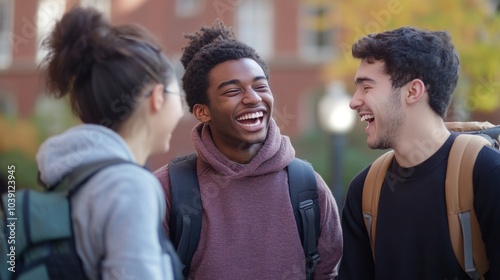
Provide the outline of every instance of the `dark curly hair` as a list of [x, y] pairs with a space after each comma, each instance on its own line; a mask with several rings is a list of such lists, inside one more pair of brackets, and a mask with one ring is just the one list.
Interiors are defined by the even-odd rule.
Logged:
[[414, 79], [421, 79], [425, 85], [429, 95], [429, 104], [433, 111], [444, 119], [451, 101], [451, 97], [457, 85], [460, 68], [458, 55], [451, 41], [451, 37], [447, 32], [423, 30], [411, 27], [403, 27], [398, 29], [377, 34], [371, 34], [362, 38], [353, 44], [352, 49], [353, 57], [372, 63], [376, 60], [385, 61], [385, 71], [391, 77], [393, 88], [397, 89]]
[[48, 52], [41, 65], [49, 94], [59, 98], [70, 95], [72, 111], [85, 123], [100, 124], [115, 130], [128, 118], [136, 107], [136, 103], [147, 85], [155, 83], [167, 84], [176, 79], [173, 68], [164, 55], [150, 32], [139, 25], [128, 25], [114, 26], [98, 11], [92, 8], [83, 8], [78, 6], [73, 8], [58, 21], [50, 35], [43, 43]]
[[209, 105], [207, 92], [209, 85], [209, 72], [217, 65], [226, 61], [244, 58], [250, 58], [257, 62], [263, 70], [267, 79], [269, 79], [269, 73], [268, 68], [265, 63], [256, 52], [253, 48], [237, 40], [231, 27], [226, 27], [221, 20], [217, 20], [209, 27], [203, 25], [199, 32], [184, 35], [191, 41], [182, 49], [183, 53], [181, 60], [185, 70], [182, 80], [183, 88], [186, 95], [186, 101], [191, 112], [195, 104], [204, 104]]

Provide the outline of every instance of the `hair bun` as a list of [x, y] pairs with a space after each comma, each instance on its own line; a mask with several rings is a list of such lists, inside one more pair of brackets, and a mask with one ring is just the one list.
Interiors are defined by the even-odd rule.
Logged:
[[109, 22], [100, 12], [93, 8], [89, 8], [75, 7], [63, 16], [61, 20], [57, 22], [50, 36], [43, 42], [43, 46], [48, 50], [48, 54], [42, 62], [42, 65], [47, 65], [47, 70], [49, 77], [49, 90], [55, 91], [57, 96], [61, 96], [67, 93], [71, 87], [76, 77], [81, 77], [90, 71], [92, 64], [96, 61], [110, 55], [112, 51], [112, 44], [110, 44], [113, 39], [113, 28]]
[[190, 40], [187, 46], [183, 48], [183, 54], [181, 58], [181, 61], [185, 69], [200, 50], [206, 46], [216, 42], [227, 40], [236, 40], [236, 37], [231, 27], [226, 27], [220, 19], [216, 19], [210, 28], [205, 25], [201, 26], [200, 32], [190, 33], [192, 34], [186, 34], [184, 37]]

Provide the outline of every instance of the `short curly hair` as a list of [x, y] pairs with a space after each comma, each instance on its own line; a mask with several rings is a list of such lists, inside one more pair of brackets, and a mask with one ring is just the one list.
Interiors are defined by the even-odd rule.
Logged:
[[447, 32], [422, 30], [412, 27], [401, 27], [401, 28], [376, 34], [371, 34], [362, 38], [353, 44], [352, 49], [353, 57], [372, 63], [376, 60], [385, 61], [385, 71], [391, 77], [393, 88], [399, 88], [414, 79], [421, 79], [424, 83], [429, 95], [429, 104], [433, 111], [444, 119], [459, 78], [460, 66], [458, 55], [451, 41], [451, 37]]
[[261, 66], [267, 79], [269, 79], [269, 70], [265, 63], [253, 48], [237, 40], [231, 27], [226, 27], [221, 20], [216, 20], [210, 27], [203, 25], [199, 32], [184, 35], [190, 42], [183, 48], [183, 54], [181, 58], [181, 62], [185, 68], [185, 72], [182, 78], [182, 84], [186, 97], [186, 101], [191, 113], [195, 104], [204, 104], [209, 105], [207, 90], [209, 86], [209, 80], [208, 76], [211, 70], [217, 65], [226, 61], [244, 58], [249, 58], [253, 60]]

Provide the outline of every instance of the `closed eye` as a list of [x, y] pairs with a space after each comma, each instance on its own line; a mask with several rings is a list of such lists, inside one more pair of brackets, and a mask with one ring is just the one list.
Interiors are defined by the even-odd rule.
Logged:
[[267, 91], [269, 89], [268, 85], [260, 85], [254, 88], [257, 90], [262, 91]]
[[230, 89], [224, 92], [224, 95], [230, 95], [232, 96], [238, 94], [241, 90], [238, 88], [232, 88], [234, 89]]

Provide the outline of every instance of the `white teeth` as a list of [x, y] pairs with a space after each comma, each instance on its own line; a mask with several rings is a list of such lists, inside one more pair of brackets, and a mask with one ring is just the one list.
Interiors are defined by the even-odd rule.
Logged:
[[241, 116], [236, 120], [241, 120], [254, 119], [259, 118], [263, 116], [263, 112], [262, 111], [258, 111], [260, 112], [246, 114], [242, 116]]
[[365, 115], [364, 114], [361, 118], [361, 122], [367, 121], [369, 119], [374, 119], [374, 116], [369, 114]]
[[252, 127], [257, 126], [261, 124], [261, 120], [257, 118], [256, 121], [256, 122], [249, 124], [241, 124], [248, 127]]

